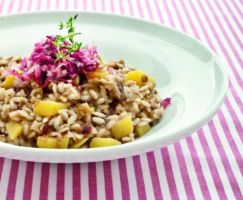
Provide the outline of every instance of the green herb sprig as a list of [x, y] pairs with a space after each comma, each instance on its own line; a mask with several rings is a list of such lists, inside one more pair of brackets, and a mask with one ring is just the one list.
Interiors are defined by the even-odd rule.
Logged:
[[[74, 23], [78, 16], [77, 13], [74, 17], [70, 17], [65, 23], [61, 22], [59, 24], [59, 30], [63, 30], [65, 27], [67, 30], [67, 35], [56, 35], [56, 38], [54, 42], [53, 42], [56, 47], [57, 45], [57, 49], [58, 51], [56, 54], [56, 61], [57, 61], [66, 57], [66, 55], [73, 53], [80, 49], [82, 47], [82, 43], [81, 43], [74, 41], [74, 37], [77, 35], [81, 34], [82, 33], [77, 33], [75, 32]], [[61, 49], [66, 49], [67, 51], [65, 52], [61, 51]], [[68, 44], [64, 44], [65, 41], [68, 41]]]

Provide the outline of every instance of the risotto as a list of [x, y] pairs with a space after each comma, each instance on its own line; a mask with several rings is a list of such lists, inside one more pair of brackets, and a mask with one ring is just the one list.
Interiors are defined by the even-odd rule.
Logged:
[[35, 44], [32, 54], [27, 58], [23, 58], [13, 56], [6, 58], [0, 57], [0, 141], [21, 146], [44, 148], [88, 148], [112, 146], [130, 142], [146, 133], [161, 119], [164, 109], [171, 103], [169, 98], [162, 101], [159, 97], [156, 88], [155, 80], [143, 71], [127, 66], [123, 60], [115, 62], [103, 62], [100, 57], [96, 47], [92, 46], [84, 46], [80, 43], [74, 42], [73, 38], [76, 34], [74, 31], [73, 23], [77, 16], [73, 16], [65, 23], [60, 23], [60, 29], [68, 28], [68, 36], [48, 36], [43, 40]]

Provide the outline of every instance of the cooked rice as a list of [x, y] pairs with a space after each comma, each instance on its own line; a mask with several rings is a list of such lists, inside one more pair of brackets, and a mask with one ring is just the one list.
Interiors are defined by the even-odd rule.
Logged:
[[[36, 141], [38, 136], [46, 133], [47, 129], [51, 130], [50, 136], [60, 138], [64, 137], [69, 137], [69, 147], [76, 142], [86, 137], [87, 133], [83, 132], [85, 126], [88, 132], [90, 127], [91, 132], [87, 135], [91, 138], [96, 137], [113, 137], [110, 130], [118, 120], [128, 115], [132, 116], [133, 126], [143, 126], [147, 124], [153, 125], [161, 118], [163, 111], [161, 105], [161, 101], [158, 96], [154, 84], [148, 81], [141, 87], [132, 81], [124, 82], [124, 74], [135, 69], [126, 67], [123, 60], [108, 63], [103, 66], [105, 69], [111, 68], [115, 73], [110, 74], [105, 78], [95, 78], [89, 79], [80, 85], [76, 86], [72, 84], [63, 82], [50, 84], [48, 90], [44, 90], [33, 82], [29, 85], [21, 87], [20, 83], [15, 83], [14, 87], [10, 89], [3, 88], [2, 84], [5, 78], [1, 72], [7, 67], [11, 67], [17, 65], [21, 62], [21, 57], [13, 57], [5, 58], [0, 57], [0, 141], [17, 145], [31, 147], [36, 147]], [[51, 117], [41, 117], [36, 115], [33, 111], [33, 106], [41, 100], [49, 100], [47, 99], [65, 103], [68, 105], [68, 109], [63, 109], [58, 112], [58, 115]], [[11, 120], [22, 124], [23, 128], [23, 134], [16, 139], [12, 140], [9, 137], [6, 130], [6, 123]], [[134, 133], [130, 133], [129, 135], [120, 139], [122, 143], [132, 142], [135, 138]], [[79, 148], [89, 147], [90, 139]]]

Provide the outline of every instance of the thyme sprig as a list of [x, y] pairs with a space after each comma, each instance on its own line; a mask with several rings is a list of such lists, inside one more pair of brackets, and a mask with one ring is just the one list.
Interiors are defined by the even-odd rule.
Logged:
[[[67, 29], [67, 34], [63, 36], [64, 35], [56, 35], [55, 41], [52, 43], [56, 46], [57, 46], [56, 61], [57, 61], [66, 57], [66, 55], [73, 53], [79, 50], [82, 46], [82, 42], [76, 42], [74, 39], [75, 36], [80, 34], [82, 33], [76, 33], [75, 30], [74, 23], [78, 16], [77, 13], [74, 17], [70, 17], [65, 23], [61, 22], [59, 24], [59, 30]], [[62, 51], [62, 49], [66, 49], [66, 51]]]

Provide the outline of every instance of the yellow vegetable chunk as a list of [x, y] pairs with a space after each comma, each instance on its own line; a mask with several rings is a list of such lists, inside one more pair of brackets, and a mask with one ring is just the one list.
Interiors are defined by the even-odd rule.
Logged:
[[54, 138], [55, 137], [45, 136], [39, 136], [37, 139], [37, 147], [40, 148], [60, 148], [64, 149], [68, 147], [69, 139], [68, 137], [64, 137], [60, 139]]
[[62, 138], [57, 140], [57, 143], [56, 148], [65, 149], [69, 148], [68, 147], [69, 142], [69, 138], [68, 137], [64, 137]]
[[63, 103], [56, 102], [51, 100], [43, 100], [45, 101], [41, 101], [36, 104], [34, 108], [34, 113], [41, 116], [48, 117], [57, 115], [59, 110], [67, 108], [67, 105]]
[[107, 76], [108, 74], [108, 72], [103, 69], [98, 69], [93, 72], [89, 72], [85, 75], [89, 78], [103, 78]]
[[6, 89], [9, 89], [13, 87], [14, 82], [16, 78], [15, 76], [11, 75], [9, 76], [7, 76], [4, 81], [3, 83], [3, 87]]
[[90, 144], [91, 149], [92, 148], [103, 147], [111, 146], [120, 145], [121, 143], [121, 142], [115, 139], [111, 138], [101, 138], [95, 137], [97, 138], [93, 138]]
[[155, 84], [155, 82], [153, 78], [147, 75], [144, 71], [140, 70], [136, 70], [128, 72], [125, 76], [125, 82], [130, 81], [135, 81], [137, 85], [141, 85], [140, 86], [147, 82], [148, 81], [153, 82], [151, 83]]
[[143, 126], [138, 126], [135, 128], [135, 132], [136, 136], [142, 136], [143, 135], [150, 130], [150, 126], [151, 125], [147, 124]]
[[56, 148], [57, 142], [57, 138], [50, 137], [46, 136], [39, 136], [37, 139], [37, 147], [40, 148]]
[[71, 146], [71, 148], [80, 148], [82, 146], [88, 141], [89, 137], [85, 138], [84, 138], [79, 141]]
[[8, 122], [6, 125], [6, 129], [8, 134], [10, 138], [10, 139], [14, 140], [15, 139], [22, 134], [23, 130], [23, 126], [19, 123], [15, 122]]
[[116, 123], [111, 129], [112, 134], [115, 138], [119, 140], [120, 139], [125, 136], [127, 136], [131, 133], [133, 132], [133, 125], [132, 121], [131, 116], [126, 116], [128, 117], [125, 117], [117, 122]]

